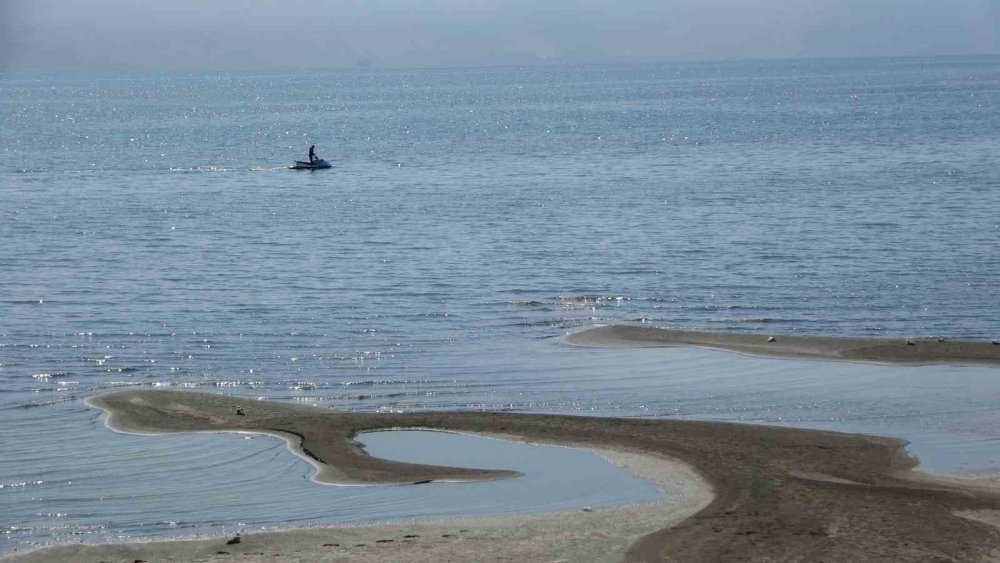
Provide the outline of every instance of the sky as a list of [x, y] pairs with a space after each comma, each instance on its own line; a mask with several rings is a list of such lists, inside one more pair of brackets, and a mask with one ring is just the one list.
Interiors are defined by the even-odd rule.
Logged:
[[371, 64], [378, 67], [467, 66], [548, 63], [589, 63], [790, 58], [1000, 54], [1000, 0], [991, 0], [310, 0], [0, 0], [0, 69], [201, 70], [331, 68]]

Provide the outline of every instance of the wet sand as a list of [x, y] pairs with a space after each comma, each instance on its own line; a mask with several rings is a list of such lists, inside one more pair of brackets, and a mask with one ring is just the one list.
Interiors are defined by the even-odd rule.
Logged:
[[645, 347], [694, 346], [752, 355], [785, 358], [813, 359], [908, 364], [1000, 364], [1000, 346], [988, 341], [952, 340], [944, 338], [900, 339], [863, 338], [734, 333], [691, 331], [628, 325], [613, 325], [588, 329], [565, 336], [564, 343], [583, 346], [622, 346]]
[[[633, 470], [670, 490], [670, 483], [693, 492], [680, 503], [533, 516], [381, 526], [311, 529], [246, 535], [238, 544], [226, 544], [226, 539], [83, 547], [67, 546], [35, 552], [17, 561], [176, 560], [216, 560], [499, 561], [655, 561], [812, 560], [835, 561], [884, 560], [939, 560], [978, 561], [1000, 556], [1000, 530], [995, 526], [1000, 497], [996, 491], [952, 481], [911, 478], [916, 461], [906, 455], [902, 440], [807, 430], [688, 421], [623, 419], [496, 413], [355, 414], [290, 404], [246, 401], [224, 396], [171, 391], [131, 390], [92, 398], [91, 403], [113, 414], [107, 423], [118, 429], [135, 432], [241, 431], [285, 435], [330, 476], [352, 482], [403, 482], [473, 476], [468, 470], [396, 463], [367, 457], [352, 439], [359, 431], [397, 428], [446, 429], [544, 443], [558, 443], [617, 453]], [[707, 498], [688, 467], [693, 467], [716, 494]], [[488, 479], [508, 476], [499, 468], [480, 474]], [[234, 414], [239, 404], [246, 415]]]

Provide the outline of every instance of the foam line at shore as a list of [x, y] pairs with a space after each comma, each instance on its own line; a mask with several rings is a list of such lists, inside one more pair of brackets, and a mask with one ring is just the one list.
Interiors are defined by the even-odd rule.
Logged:
[[591, 328], [565, 336], [563, 342], [574, 345], [601, 347], [650, 347], [693, 346], [739, 353], [748, 355], [787, 358], [851, 361], [894, 364], [1000, 364], [1000, 346], [989, 341], [951, 340], [943, 338], [923, 339], [899, 339], [732, 333], [723, 333], [681, 330], [629, 325], [611, 325]]

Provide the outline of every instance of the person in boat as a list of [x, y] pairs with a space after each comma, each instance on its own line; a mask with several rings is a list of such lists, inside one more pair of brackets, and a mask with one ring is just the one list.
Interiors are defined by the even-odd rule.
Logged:
[[314, 164], [316, 159], [315, 149], [315, 145], [312, 145], [309, 150], [308, 159], [308, 160], [310, 164]]

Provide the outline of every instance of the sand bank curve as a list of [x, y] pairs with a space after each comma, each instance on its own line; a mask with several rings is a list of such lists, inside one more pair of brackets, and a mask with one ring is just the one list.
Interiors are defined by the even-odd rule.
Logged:
[[117, 559], [178, 560], [367, 561], [405, 560], [410, 561], [650, 561], [813, 560], [836, 561], [881, 560], [981, 560], [1000, 546], [1000, 530], [986, 523], [957, 515], [1000, 510], [1000, 494], [957, 484], [912, 480], [905, 475], [917, 462], [905, 454], [902, 440], [819, 431], [704, 422], [468, 412], [458, 413], [360, 414], [265, 401], [245, 403], [245, 415], [234, 415], [233, 397], [173, 391], [129, 390], [95, 398], [123, 428], [164, 432], [269, 430], [300, 436], [304, 451], [350, 477], [408, 479], [441, 469], [427, 466], [416, 469], [368, 465], [363, 455], [353, 455], [352, 437], [361, 431], [406, 427], [444, 429], [611, 451], [636, 472], [652, 479], [681, 478], [684, 470], [708, 483], [716, 494], [711, 500], [695, 494], [686, 501], [687, 510], [660, 504], [532, 516], [344, 528], [324, 528], [250, 534], [233, 546], [223, 539], [102, 546], [63, 546], [29, 554], [18, 561], [87, 561]]
[[710, 332], [681, 330], [629, 325], [612, 325], [590, 328], [565, 336], [563, 342], [574, 345], [601, 347], [656, 347], [685, 346], [700, 347], [751, 355], [784, 358], [831, 360], [902, 364], [1000, 364], [1000, 346], [989, 341], [953, 340], [941, 338], [901, 339], [790, 335]]

